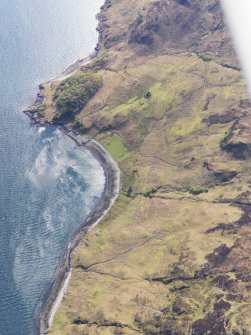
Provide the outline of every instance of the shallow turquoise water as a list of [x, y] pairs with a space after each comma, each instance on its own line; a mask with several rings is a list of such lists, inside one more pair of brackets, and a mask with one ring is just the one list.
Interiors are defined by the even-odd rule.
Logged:
[[39, 83], [56, 75], [78, 58], [88, 55], [95, 46], [97, 39], [95, 15], [103, 1], [99, 0], [49, 0], [45, 1], [31, 0], [1, 0], [0, 5], [0, 183], [1, 190], [0, 195], [0, 335], [35, 335], [34, 321], [42, 296], [50, 283], [72, 233], [99, 200], [104, 187], [104, 174], [102, 168], [89, 152], [75, 148], [75, 144], [54, 128], [38, 128], [30, 124], [29, 120], [22, 114], [22, 109], [33, 101], [36, 92], [36, 88]]

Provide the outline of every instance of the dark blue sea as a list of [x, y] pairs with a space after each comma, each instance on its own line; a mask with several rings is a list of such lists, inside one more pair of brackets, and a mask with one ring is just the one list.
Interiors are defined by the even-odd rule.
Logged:
[[35, 315], [45, 291], [49, 286], [73, 231], [93, 209], [99, 200], [104, 187], [104, 174], [102, 168], [89, 152], [76, 148], [74, 143], [57, 130], [50, 128], [38, 128], [32, 125], [21, 111], [34, 101], [38, 84], [59, 74], [72, 62], [91, 53], [97, 42], [95, 15], [104, 0], [0, 0], [0, 7], [0, 335], [35, 335]]

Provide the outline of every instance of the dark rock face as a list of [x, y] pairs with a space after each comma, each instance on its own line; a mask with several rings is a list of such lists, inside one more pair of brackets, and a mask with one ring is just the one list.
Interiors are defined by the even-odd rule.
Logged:
[[233, 156], [237, 159], [243, 160], [248, 158], [249, 156], [250, 158], [251, 150], [248, 144], [240, 142], [238, 143], [233, 143], [229, 142], [231, 143], [226, 144], [224, 148], [227, 152], [232, 153]]
[[234, 284], [234, 280], [229, 279], [229, 276], [227, 275], [219, 275], [213, 279], [212, 284], [220, 288], [224, 291], [225, 290], [231, 290]]
[[126, 32], [122, 32], [121, 34], [117, 34], [116, 36], [111, 36], [106, 38], [105, 45], [106, 47], [110, 47], [120, 42], [121, 41], [123, 41], [126, 37], [127, 36]]
[[251, 146], [250, 141], [246, 142], [246, 138], [243, 142], [242, 138], [237, 137], [243, 134], [247, 129], [246, 125], [242, 125], [241, 123], [237, 118], [234, 123], [225, 136], [225, 137], [221, 142], [220, 146], [222, 150], [224, 150], [232, 155], [235, 159], [239, 160], [243, 160], [248, 159], [251, 155]]
[[242, 294], [227, 294], [226, 297], [227, 300], [232, 301], [242, 302], [244, 298]]
[[[230, 39], [225, 32], [225, 25], [223, 19], [223, 15], [220, 6], [219, 1], [213, 0], [206, 2], [207, 3], [197, 0], [173, 0], [169, 1], [163, 0], [158, 0], [147, 5], [145, 9], [138, 14], [138, 16], [130, 28], [129, 35], [129, 44], [144, 45], [157, 50], [163, 50], [173, 48], [180, 50], [199, 52], [206, 50], [218, 58], [218, 54], [229, 53], [229, 47], [226, 51], [222, 45], [231, 44]], [[215, 35], [214, 38], [208, 36]], [[220, 39], [218, 35], [222, 35]]]
[[209, 126], [216, 124], [224, 124], [229, 123], [237, 119], [237, 118], [234, 112], [232, 111], [231, 111], [227, 113], [222, 115], [217, 114], [211, 115], [208, 117], [203, 119], [203, 122], [207, 123], [208, 127]]
[[198, 320], [192, 324], [192, 334], [195, 335], [200, 335], [204, 334], [213, 335], [217, 334], [218, 335], [223, 335], [227, 334], [224, 325], [224, 319], [222, 318], [227, 311], [231, 308], [231, 304], [223, 300], [219, 300], [221, 301], [215, 303], [213, 312], [209, 313], [204, 319]]
[[157, 1], [152, 4], [149, 7], [146, 15], [140, 14], [133, 24], [131, 28], [131, 33], [129, 39], [129, 43], [134, 43], [145, 44], [149, 46], [153, 45], [154, 43], [155, 34], [158, 34], [161, 28], [162, 22], [162, 14], [165, 9], [166, 5], [164, 1]]
[[249, 211], [247, 210], [236, 223], [236, 225], [242, 227], [240, 226], [248, 225], [251, 221], [251, 219]]
[[[222, 244], [211, 253], [206, 256], [207, 263], [204, 264], [196, 273], [195, 277], [198, 278], [205, 278], [209, 275], [214, 272], [214, 270], [222, 266], [227, 260], [227, 258], [231, 251], [231, 248], [228, 247], [224, 244]], [[211, 233], [210, 229], [208, 232]]]
[[206, 234], [210, 234], [215, 232], [217, 231], [228, 232], [232, 234], [236, 234], [237, 232], [237, 227], [233, 224], [229, 224], [221, 223], [216, 226], [217, 227], [209, 228], [206, 232]]
[[78, 319], [73, 320], [73, 323], [77, 325], [83, 325], [88, 323], [88, 320], [78, 318]]
[[216, 179], [219, 183], [223, 183], [231, 181], [235, 176], [236, 178], [237, 172], [235, 171], [231, 171], [223, 170], [221, 171], [216, 171], [215, 170], [214, 175]]
[[176, 0], [177, 3], [186, 7], [190, 7], [191, 3], [191, 1], [187, 0]]
[[221, 265], [225, 262], [226, 258], [230, 252], [232, 250], [225, 245], [222, 245], [216, 249], [215, 250], [212, 254], [209, 254], [206, 258], [211, 266], [213, 267], [217, 267]]

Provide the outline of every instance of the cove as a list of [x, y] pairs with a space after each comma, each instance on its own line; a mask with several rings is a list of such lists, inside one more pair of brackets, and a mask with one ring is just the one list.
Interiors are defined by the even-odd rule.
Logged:
[[33, 102], [38, 84], [62, 72], [66, 67], [77, 59], [87, 56], [95, 47], [98, 36], [95, 30], [97, 24], [95, 17], [103, 1], [83, 0], [50, 0], [43, 2], [36, 0], [2, 0], [0, 4], [0, 71], [1, 75], [0, 88], [0, 198], [0, 335], [31, 335], [35, 333], [35, 321], [44, 293], [54, 280], [54, 275], [64, 255], [64, 252], [73, 232], [93, 210], [99, 201], [104, 189], [105, 179], [103, 168], [90, 152], [82, 148], [77, 148], [75, 143], [61, 132], [53, 127], [39, 128], [32, 125], [29, 120], [22, 112], [25, 107]]

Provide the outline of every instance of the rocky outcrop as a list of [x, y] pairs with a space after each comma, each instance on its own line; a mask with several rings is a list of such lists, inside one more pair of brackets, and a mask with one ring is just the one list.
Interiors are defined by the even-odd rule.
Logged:
[[[103, 86], [79, 114], [77, 120], [86, 136], [99, 140], [120, 165], [122, 186], [120, 196], [112, 210], [100, 225], [91, 231], [72, 257], [73, 271], [69, 286], [50, 334], [126, 335], [147, 334], [155, 335], [212, 334], [243, 334], [250, 329], [251, 246], [250, 138], [251, 110], [245, 84], [238, 69], [234, 52], [218, 1], [180, 0], [141, 0], [111, 0], [106, 2], [100, 15], [100, 37], [98, 65], [92, 64], [82, 67], [80, 71], [92, 71], [102, 76]], [[53, 107], [45, 112], [45, 118], [53, 115]], [[46, 91], [50, 95], [54, 89], [53, 85]]]

